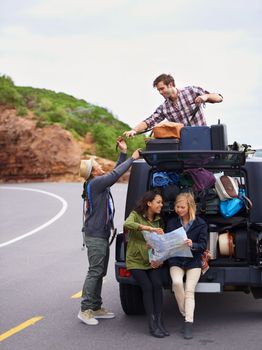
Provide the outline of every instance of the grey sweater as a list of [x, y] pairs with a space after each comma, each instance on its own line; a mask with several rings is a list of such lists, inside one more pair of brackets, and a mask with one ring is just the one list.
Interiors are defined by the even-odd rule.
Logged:
[[110, 188], [129, 168], [132, 164], [134, 160], [133, 158], [128, 158], [126, 161], [126, 154], [121, 153], [118, 161], [113, 171], [107, 174], [99, 176], [93, 178], [89, 181], [92, 207], [91, 214], [89, 211], [87, 214], [83, 230], [87, 236], [99, 237], [108, 239], [110, 235], [111, 224], [108, 220], [108, 200], [109, 196]]

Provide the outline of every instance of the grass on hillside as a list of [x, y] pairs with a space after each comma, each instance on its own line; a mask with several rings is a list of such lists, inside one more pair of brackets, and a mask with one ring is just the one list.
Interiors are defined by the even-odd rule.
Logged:
[[[91, 133], [96, 143], [96, 155], [113, 160], [117, 159], [117, 153], [115, 149], [115, 141], [117, 137], [130, 128], [128, 125], [120, 121], [105, 108], [91, 104], [81, 99], [77, 99], [65, 93], [59, 93], [46, 89], [42, 89], [30, 87], [22, 87], [16, 86], [10, 77], [3, 75], [0, 78], [0, 103], [16, 108], [17, 115], [26, 117], [28, 110], [33, 111], [37, 119], [37, 126], [42, 127], [55, 123], [60, 125], [67, 130], [71, 132], [76, 139], [82, 139], [88, 132]], [[128, 141], [128, 147], [130, 152], [137, 148], [144, 147], [144, 136], [138, 136]]]

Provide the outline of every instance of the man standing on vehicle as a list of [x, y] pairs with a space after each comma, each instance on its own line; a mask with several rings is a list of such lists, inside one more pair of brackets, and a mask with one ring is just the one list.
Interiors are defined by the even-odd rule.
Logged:
[[164, 103], [160, 105], [152, 115], [143, 121], [139, 123], [136, 127], [129, 131], [124, 132], [124, 135], [128, 137], [132, 137], [138, 133], [152, 128], [157, 124], [165, 119], [172, 122], [181, 123], [185, 125], [189, 125], [188, 119], [190, 121], [190, 125], [206, 125], [206, 121], [203, 112], [202, 104], [209, 103], [219, 103], [223, 101], [222, 95], [215, 93], [210, 93], [202, 88], [200, 87], [191, 86], [180, 89], [176, 88], [174, 78], [170, 75], [162, 74], [154, 80], [153, 85], [165, 99]]
[[82, 160], [80, 167], [80, 175], [86, 179], [85, 188], [84, 192], [87, 199], [87, 206], [86, 217], [83, 228], [85, 244], [87, 248], [87, 252], [89, 263], [89, 269], [84, 284], [82, 294], [81, 309], [78, 314], [78, 318], [83, 322], [89, 325], [97, 325], [99, 318], [109, 319], [115, 317], [114, 313], [109, 311], [102, 307], [102, 299], [101, 295], [103, 278], [106, 275], [109, 257], [109, 239], [113, 223], [113, 215], [114, 211], [110, 188], [130, 167], [135, 159], [139, 158], [139, 150], [134, 151], [131, 157], [126, 160], [127, 145], [123, 139], [119, 137], [117, 144], [121, 152], [116, 166], [112, 172], [106, 174], [100, 165], [94, 159]]

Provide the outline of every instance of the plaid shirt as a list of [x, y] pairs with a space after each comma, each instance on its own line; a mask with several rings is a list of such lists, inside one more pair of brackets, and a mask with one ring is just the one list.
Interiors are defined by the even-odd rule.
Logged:
[[192, 113], [196, 107], [195, 100], [198, 96], [205, 94], [209, 94], [209, 92], [205, 90], [200, 87], [190, 86], [192, 87], [186, 87], [181, 90], [177, 89], [177, 98], [175, 102], [169, 99], [166, 99], [163, 104], [161, 104], [151, 116], [144, 120], [148, 128], [153, 128], [157, 124], [166, 118], [169, 121], [174, 122], [181, 123], [185, 125], [189, 125], [187, 118], [188, 117], [191, 125], [206, 125], [206, 121], [203, 112], [202, 105], [195, 115], [191, 121]]

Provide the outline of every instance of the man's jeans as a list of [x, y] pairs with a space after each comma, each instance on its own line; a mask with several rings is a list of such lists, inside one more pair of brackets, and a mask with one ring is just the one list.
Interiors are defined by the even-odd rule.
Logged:
[[85, 241], [87, 248], [87, 252], [89, 263], [89, 268], [84, 284], [82, 294], [81, 310], [83, 311], [89, 309], [96, 310], [101, 308], [102, 302], [101, 293], [102, 289], [103, 277], [106, 275], [107, 271], [109, 256], [109, 244], [107, 239], [88, 236], [86, 236]]

